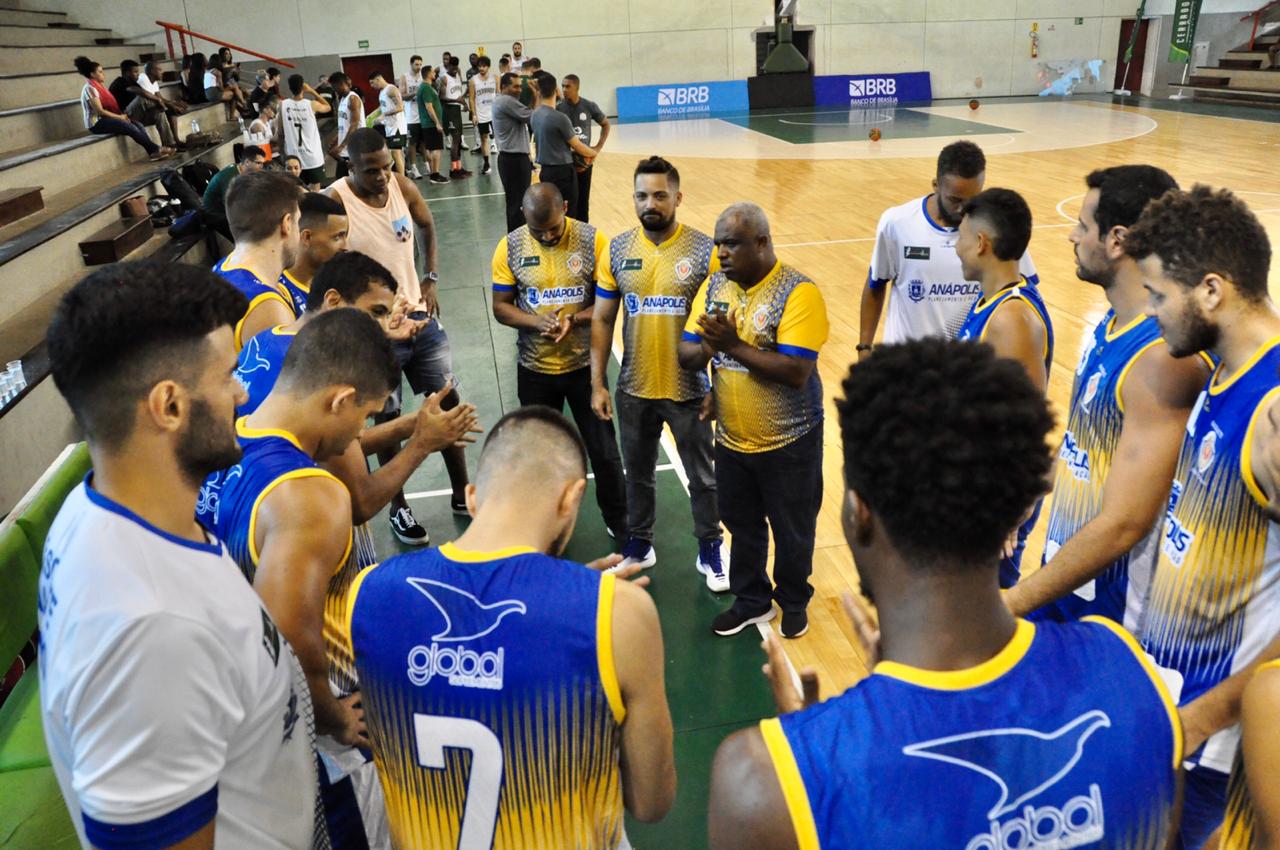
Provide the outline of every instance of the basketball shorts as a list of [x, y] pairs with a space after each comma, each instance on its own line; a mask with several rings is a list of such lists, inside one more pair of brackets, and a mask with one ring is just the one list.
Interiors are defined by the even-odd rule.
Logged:
[[315, 168], [305, 169], [301, 170], [300, 179], [304, 185], [308, 185], [322, 183], [326, 180], [327, 175], [323, 165]]
[[387, 148], [393, 150], [403, 150], [406, 146], [409, 138], [407, 134], [396, 134], [386, 138]]
[[415, 147], [422, 145], [422, 125], [419, 123], [408, 123], [409, 137], [409, 142]]
[[492, 121], [482, 121], [477, 124], [479, 133], [492, 137], [493, 135], [493, 128]]
[[423, 144], [428, 151], [438, 151], [443, 149], [444, 145], [444, 136], [442, 131], [432, 126], [422, 127]]
[[460, 104], [452, 103], [447, 103], [443, 105], [444, 121], [444, 127], [446, 132], [456, 132], [461, 133], [463, 130], [463, 123], [462, 108]]

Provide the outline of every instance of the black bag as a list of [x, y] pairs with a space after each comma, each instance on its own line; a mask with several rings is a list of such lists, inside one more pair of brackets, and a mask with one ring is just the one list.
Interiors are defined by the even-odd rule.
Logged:
[[217, 169], [203, 160], [196, 160], [183, 167], [181, 174], [188, 184], [198, 193], [202, 195], [213, 176], [217, 173]]
[[168, 231], [171, 238], [178, 239], [200, 233], [204, 228], [202, 213], [198, 210], [181, 213], [173, 222]]
[[168, 170], [161, 177], [161, 183], [170, 196], [177, 198], [184, 211], [199, 210], [202, 206], [202, 196], [200, 191], [195, 188], [177, 170]]
[[169, 227], [181, 212], [181, 206], [177, 199], [167, 196], [157, 196], [152, 198], [147, 202], [147, 206], [153, 228], [159, 229]]

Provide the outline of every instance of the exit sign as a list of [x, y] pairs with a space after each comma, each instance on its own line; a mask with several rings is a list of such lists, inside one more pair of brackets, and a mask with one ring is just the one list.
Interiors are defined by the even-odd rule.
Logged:
[[1084, 17], [1076, 17], [1074, 20], [1075, 25], [1079, 26], [1083, 25], [1084, 21]]
[[370, 44], [368, 40], [358, 40], [358, 48], [363, 49], [368, 49]]

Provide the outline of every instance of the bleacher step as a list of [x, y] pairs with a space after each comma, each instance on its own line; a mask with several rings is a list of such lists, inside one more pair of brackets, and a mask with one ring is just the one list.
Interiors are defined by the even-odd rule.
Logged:
[[78, 244], [86, 266], [102, 265], [121, 261], [126, 256], [151, 238], [153, 228], [149, 215], [133, 218], [119, 219]]
[[[28, 74], [24, 73], [8, 74], [0, 73], [0, 111], [20, 109], [78, 99], [85, 80], [69, 66], [56, 73]], [[99, 54], [96, 48], [92, 53]]]
[[0, 189], [0, 227], [7, 225], [43, 209], [44, 205], [42, 193], [43, 186]]
[[102, 28], [84, 28], [76, 27], [52, 28], [51, 26], [13, 25], [0, 24], [0, 44], [19, 46], [62, 44], [89, 46], [93, 45], [96, 38], [112, 36], [111, 29]]
[[[74, 57], [86, 53], [84, 44], [61, 41], [57, 44], [35, 45], [16, 45], [0, 44], [0, 75], [33, 74], [60, 74], [74, 69]], [[92, 58], [107, 68], [117, 67], [125, 59], [137, 59], [141, 52], [155, 50], [152, 44], [127, 44], [93, 47]]]
[[[81, 137], [86, 134], [80, 103], [77, 97], [38, 106], [12, 110], [0, 110], [0, 162], [7, 158], [6, 152], [26, 149], [40, 144]], [[224, 108], [220, 105], [199, 104], [190, 108], [187, 114], [178, 116], [179, 132], [185, 135], [192, 119], [221, 123], [224, 119]], [[166, 97], [175, 98], [178, 93], [171, 87], [162, 90]], [[218, 112], [209, 112], [216, 105]]]
[[125, 43], [125, 39], [121, 37], [106, 37], [104, 38], [98, 38], [94, 39], [95, 44], [101, 46], [123, 45]]
[[21, 24], [43, 26], [50, 22], [65, 19], [67, 13], [61, 12], [50, 12], [0, 7], [0, 23], [8, 25], [16, 25]]
[[1225, 57], [1219, 60], [1218, 68], [1233, 70], [1256, 70], [1261, 68], [1262, 60], [1258, 59], [1230, 59]]

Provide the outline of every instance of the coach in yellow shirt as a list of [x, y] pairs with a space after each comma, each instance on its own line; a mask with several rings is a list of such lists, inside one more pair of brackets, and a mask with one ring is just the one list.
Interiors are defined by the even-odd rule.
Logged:
[[[680, 365], [693, 371], [711, 363], [717, 416], [716, 473], [720, 514], [732, 537], [730, 588], [736, 598], [733, 606], [714, 619], [714, 633], [727, 636], [774, 618], [773, 599], [782, 610], [781, 634], [790, 639], [805, 634], [817, 516], [822, 497], [822, 387], [816, 366], [819, 352], [829, 333], [825, 303], [816, 285], [806, 276], [776, 259], [766, 214], [755, 204], [741, 203], [729, 207], [717, 220], [714, 240], [721, 268], [698, 290], [679, 348]], [[774, 584], [770, 583], [766, 568], [769, 527], [775, 543]]]
[[590, 341], [596, 277], [607, 242], [594, 226], [566, 217], [567, 204], [553, 183], [538, 183], [527, 189], [521, 208], [526, 223], [505, 236], [496, 246], [492, 260], [493, 314], [497, 321], [518, 330], [517, 392], [521, 405], [544, 405], [561, 412], [567, 403], [585, 443], [595, 480], [597, 502], [610, 532], [620, 541], [628, 538], [627, 506], [622, 464], [612, 420], [599, 420], [591, 408]]
[[678, 345], [696, 293], [709, 274], [719, 269], [711, 236], [678, 222], [675, 215], [681, 199], [678, 169], [656, 155], [640, 162], [635, 170], [633, 199], [640, 225], [610, 240], [599, 268], [592, 331], [592, 407], [602, 420], [612, 420], [612, 402], [605, 383], [617, 316], [622, 307], [624, 353], [615, 397], [625, 466], [630, 537], [621, 549], [625, 565], [634, 563], [646, 567], [654, 565], [655, 471], [663, 425], [669, 426], [686, 473], [699, 555], [695, 565], [713, 592], [729, 590], [728, 571], [721, 557], [722, 540], [713, 465], [714, 441], [704, 404], [710, 389], [705, 368], [698, 371], [684, 370], [678, 362]]

